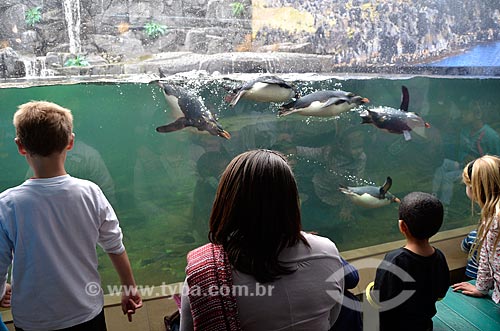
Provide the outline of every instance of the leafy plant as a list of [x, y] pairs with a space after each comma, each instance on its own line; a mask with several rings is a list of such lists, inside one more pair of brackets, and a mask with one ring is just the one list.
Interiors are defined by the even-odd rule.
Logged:
[[34, 27], [34, 25], [40, 21], [42, 17], [41, 12], [41, 8], [39, 7], [35, 7], [30, 9], [25, 12], [25, 21], [28, 26]]
[[230, 4], [230, 5], [232, 9], [233, 16], [238, 17], [242, 16], [245, 10], [245, 5], [241, 2], [234, 2]]
[[89, 63], [85, 58], [78, 55], [76, 58], [71, 58], [67, 60], [64, 64], [65, 67], [70, 66], [89, 66]]
[[167, 26], [163, 25], [153, 22], [148, 22], [150, 23], [146, 23], [144, 27], [146, 35], [151, 39], [155, 39], [162, 35], [166, 33]]

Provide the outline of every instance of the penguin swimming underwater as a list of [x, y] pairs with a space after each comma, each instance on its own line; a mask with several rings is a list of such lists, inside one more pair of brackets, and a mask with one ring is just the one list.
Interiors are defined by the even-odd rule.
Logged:
[[348, 187], [349, 186], [339, 185], [339, 190], [343, 193], [347, 195], [354, 204], [367, 208], [378, 208], [390, 204], [391, 202], [395, 202], [400, 203], [400, 199], [388, 192], [392, 184], [392, 180], [391, 177], [388, 177], [382, 187], [370, 186]]
[[358, 106], [369, 102], [369, 100], [351, 92], [328, 90], [314, 92], [282, 106], [280, 108], [278, 115], [280, 116], [284, 116], [295, 113], [305, 116], [312, 116], [323, 117], [336, 116], [342, 113], [350, 110]]
[[296, 87], [280, 78], [275, 76], [262, 76], [245, 83], [241, 86], [232, 90], [233, 93], [227, 96], [226, 99], [233, 108], [236, 105], [240, 98], [242, 98], [260, 102], [283, 102], [295, 97], [298, 98], [299, 94]]
[[211, 113], [199, 99], [192, 95], [184, 89], [176, 86], [166, 84], [161, 82], [156, 83], [161, 87], [166, 100], [172, 110], [173, 114], [177, 119], [173, 122], [156, 128], [156, 131], [161, 133], [177, 131], [187, 127], [194, 127], [201, 131], [206, 131], [213, 135], [222, 137], [229, 140], [232, 136], [226, 131], [222, 127], [216, 120]]
[[[399, 109], [384, 106], [371, 109], [366, 109], [361, 112], [360, 115], [362, 119], [362, 124], [370, 123], [379, 128], [395, 134], [404, 134], [405, 140], [411, 140], [411, 134], [409, 132], [417, 128], [429, 128], [430, 124], [426, 122], [417, 114], [413, 112], [408, 112], [409, 100], [409, 93], [406, 86], [402, 86], [402, 101]], [[422, 135], [417, 129], [415, 132]]]

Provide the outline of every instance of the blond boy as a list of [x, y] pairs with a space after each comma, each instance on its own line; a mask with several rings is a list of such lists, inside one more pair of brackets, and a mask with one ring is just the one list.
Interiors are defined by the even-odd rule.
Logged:
[[103, 292], [99, 290], [100, 278], [97, 268], [98, 262], [95, 246], [99, 244], [108, 254], [120, 278], [122, 284], [127, 290], [122, 293], [122, 311], [130, 317], [142, 304], [141, 298], [135, 289], [136, 285], [125, 248], [122, 242], [122, 234], [115, 212], [98, 186], [89, 181], [72, 177], [65, 171], [64, 165], [66, 154], [73, 146], [74, 140], [72, 115], [70, 111], [56, 104], [44, 101], [32, 101], [20, 106], [13, 119], [16, 132], [15, 142], [19, 151], [33, 170], [34, 176], [18, 186], [7, 190], [0, 194], [0, 295], [4, 290], [7, 270], [12, 263], [12, 312], [16, 330], [106, 330], [103, 308]]

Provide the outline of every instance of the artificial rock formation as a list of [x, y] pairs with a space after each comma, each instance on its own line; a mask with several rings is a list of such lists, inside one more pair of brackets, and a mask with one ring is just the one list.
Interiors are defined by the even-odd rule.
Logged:
[[[0, 49], [9, 47], [22, 57], [39, 57], [34, 62], [44, 62], [48, 70], [59, 70], [67, 59], [79, 55], [84, 56], [91, 65], [125, 63], [152, 58], [159, 53], [224, 54], [234, 52], [304, 54], [327, 57], [328, 66], [406, 65], [425, 62], [471, 46], [479, 42], [500, 40], [500, 2], [496, 0], [413, 0], [338, 0], [334, 1], [314, 0], [133, 0], [20, 0], [16, 1], [4, 0], [0, 4]], [[42, 17], [32, 26], [27, 24], [26, 13], [38, 7]], [[155, 36], [150, 35], [146, 25], [153, 23], [164, 30]]]

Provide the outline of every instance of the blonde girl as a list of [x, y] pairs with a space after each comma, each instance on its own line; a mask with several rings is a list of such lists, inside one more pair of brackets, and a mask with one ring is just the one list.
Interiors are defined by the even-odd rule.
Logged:
[[481, 218], [478, 227], [477, 239], [473, 246], [471, 251], [477, 249], [480, 253], [480, 257], [476, 285], [471, 284], [467, 282], [463, 282], [452, 285], [453, 291], [460, 291], [464, 294], [479, 297], [483, 296], [488, 294], [489, 290], [493, 290], [492, 298], [495, 303], [499, 303], [500, 299], [500, 258], [499, 235], [500, 201], [500, 158], [492, 155], [485, 155], [467, 164], [463, 171], [462, 175], [463, 181], [466, 186], [466, 193], [469, 198], [480, 206], [481, 210]]

